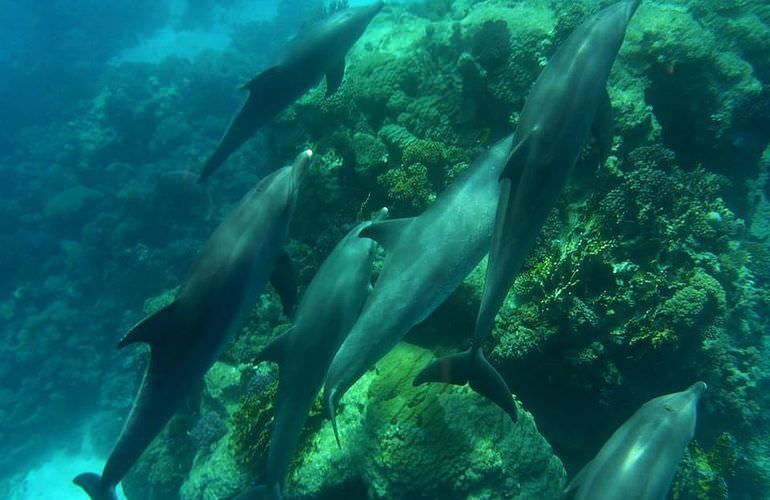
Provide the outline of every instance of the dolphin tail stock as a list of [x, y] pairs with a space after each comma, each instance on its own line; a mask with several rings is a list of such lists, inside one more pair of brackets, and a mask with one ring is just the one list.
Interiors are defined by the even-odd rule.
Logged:
[[218, 146], [214, 153], [208, 157], [198, 178], [197, 182], [201, 184], [205, 183], [214, 171], [234, 152], [237, 147], [229, 144], [228, 144]]
[[89, 496], [93, 500], [118, 500], [114, 487], [105, 485], [101, 476], [95, 473], [83, 473], [73, 478], [73, 483], [81, 487]]
[[415, 386], [431, 382], [439, 382], [457, 385], [464, 385], [468, 383], [473, 390], [494, 403], [507, 413], [514, 423], [517, 419], [517, 410], [510, 391], [506, 383], [500, 374], [486, 359], [480, 349], [472, 348], [466, 351], [437, 359], [424, 368], [415, 378], [413, 382]]

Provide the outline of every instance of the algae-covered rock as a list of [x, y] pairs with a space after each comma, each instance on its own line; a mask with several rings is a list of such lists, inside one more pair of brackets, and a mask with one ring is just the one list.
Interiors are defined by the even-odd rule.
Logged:
[[228, 444], [231, 434], [227, 434], [218, 441], [210, 454], [197, 454], [188, 475], [179, 490], [178, 495], [181, 500], [201, 500], [231, 498], [249, 486], [249, 475], [236, 461]]
[[95, 211], [99, 203], [104, 197], [103, 193], [95, 189], [84, 186], [77, 186], [58, 193], [50, 198], [45, 205], [45, 216], [59, 229], [64, 229], [82, 226], [85, 221], [84, 217]]
[[[567, 479], [564, 468], [536, 427], [532, 416], [520, 406], [518, 423], [514, 424], [496, 407], [467, 388], [436, 385], [412, 386], [413, 377], [433, 358], [431, 352], [402, 342], [378, 364], [376, 369], [364, 375], [345, 396], [337, 418], [343, 446], [338, 448], [329, 421], [324, 421], [304, 439], [292, 464], [287, 483], [288, 494], [304, 498], [478, 498], [544, 499], [557, 498]], [[181, 492], [185, 500], [217, 498], [259, 482], [258, 460], [249, 460], [247, 468], [234, 452], [233, 434], [228, 434], [215, 445], [211, 454], [198, 454]], [[236, 420], [247, 415], [238, 409]], [[258, 444], [265, 451], [266, 442]]]
[[541, 499], [558, 498], [567, 476], [561, 463], [537, 429], [531, 415], [520, 407], [518, 423], [514, 424], [496, 407], [466, 387], [449, 387], [438, 385], [411, 387], [414, 376], [434, 358], [428, 351], [402, 342], [377, 365], [378, 374], [368, 387], [368, 400], [363, 423], [367, 436], [362, 470], [374, 498], [482, 498]]
[[134, 499], [161, 500], [177, 497], [181, 485], [185, 481], [194, 456], [194, 450], [192, 441], [188, 436], [191, 420], [188, 415], [178, 415], [171, 419], [162, 433], [153, 441], [121, 483], [127, 498]]
[[205, 375], [204, 379], [206, 391], [209, 396], [219, 401], [227, 406], [230, 406], [237, 403], [242, 395], [241, 384], [241, 371], [236, 367], [216, 361]]

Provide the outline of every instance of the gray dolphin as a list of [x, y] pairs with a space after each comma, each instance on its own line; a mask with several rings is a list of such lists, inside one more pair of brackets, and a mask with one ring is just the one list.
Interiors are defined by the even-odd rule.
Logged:
[[[359, 318], [332, 361], [325, 385], [325, 396], [336, 435], [335, 407], [345, 392], [372, 366], [398, 343], [412, 327], [426, 318], [455, 290], [486, 253], [491, 235], [499, 189], [498, 179], [513, 145], [511, 135], [490, 147], [461, 177], [454, 181], [424, 213], [416, 217], [375, 223], [361, 231], [361, 235], [374, 239], [384, 247], [386, 254], [382, 269], [372, 292]], [[507, 411], [515, 416], [513, 404]]]
[[492, 372], [480, 349], [494, 325], [495, 317], [558, 196], [592, 129], [605, 155], [611, 143], [611, 108], [605, 86], [610, 71], [623, 40], [627, 24], [638, 7], [639, 0], [624, 0], [600, 11], [579, 25], [552, 57], [536, 81], [522, 111], [514, 140], [515, 145], [501, 178], [501, 194], [497, 208], [484, 289], [474, 331], [472, 346], [468, 351], [442, 358], [434, 362], [418, 375], [416, 382], [446, 382], [460, 385], [467, 384], [505, 409], [513, 405], [510, 391], [500, 375]]
[[142, 341], [150, 346], [150, 361], [140, 389], [123, 430], [101, 474], [85, 473], [74, 478], [74, 483], [80, 486], [95, 500], [116, 499], [115, 488], [211, 366], [232, 333], [239, 327], [244, 316], [253, 305], [270, 277], [291, 303], [293, 298], [290, 292], [293, 273], [284, 249], [290, 220], [296, 203], [298, 185], [313, 154], [308, 150], [299, 155], [292, 166], [279, 169], [259, 183], [226, 218], [209, 239], [191, 273], [172, 303], [136, 324], [118, 344], [119, 348]]
[[318, 83], [325, 74], [327, 79], [326, 96], [333, 94], [341, 83], [344, 74], [346, 54], [360, 37], [371, 20], [385, 6], [381, 0], [371, 5], [346, 9], [335, 13], [304, 30], [286, 44], [267, 68], [242, 87], [249, 92], [247, 99], [233, 119], [214, 152], [205, 163], [198, 181], [203, 182], [234, 152], [260, 128]]
[[[371, 288], [371, 275], [376, 246], [374, 240], [359, 237], [359, 233], [373, 222], [366, 221], [356, 226], [341, 240], [324, 262], [307, 288], [297, 310], [296, 319], [291, 329], [272, 342], [258, 355], [256, 362], [267, 360], [277, 362], [280, 368], [278, 392], [275, 404], [274, 423], [264, 476], [265, 486], [252, 489], [238, 496], [238, 500], [253, 498], [281, 498], [281, 493], [293, 452], [312, 405], [321, 387], [331, 360], [356, 320]], [[374, 220], [385, 218], [388, 210], [382, 209]]]
[[697, 416], [697, 403], [707, 387], [704, 382], [697, 382], [684, 391], [661, 396], [648, 401], [614, 432], [595, 457], [578, 473], [565, 490], [564, 495], [577, 500], [662, 500], [666, 498], [679, 462], [686, 448], [694, 436]]

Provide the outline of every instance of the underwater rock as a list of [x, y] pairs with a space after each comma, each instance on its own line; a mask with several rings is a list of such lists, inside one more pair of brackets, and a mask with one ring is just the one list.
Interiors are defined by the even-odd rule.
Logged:
[[[515, 425], [493, 405], [466, 388], [432, 386], [412, 387], [412, 379], [433, 356], [430, 351], [402, 342], [353, 386], [346, 396], [337, 418], [343, 436], [342, 449], [338, 448], [329, 421], [324, 421], [320, 429], [311, 436], [294, 461], [287, 483], [287, 494], [305, 498], [465, 498], [556, 499], [566, 481], [566, 472], [546, 441], [538, 432], [533, 417], [519, 407], [519, 420]], [[181, 498], [187, 500], [222, 497], [258, 480], [259, 471], [242, 469], [233, 457], [229, 434], [218, 442], [210, 455], [199, 453], [180, 492]]]
[[62, 191], [50, 198], [45, 205], [45, 215], [58, 230], [75, 229], [83, 225], [87, 220], [87, 216], [96, 211], [99, 202], [104, 198], [104, 194], [97, 190], [84, 186], [78, 186]]
[[741, 100], [755, 98], [761, 90], [761, 85], [754, 74], [751, 66], [739, 53], [722, 46], [721, 37], [708, 23], [699, 22], [685, 7], [671, 3], [646, 3], [639, 11], [635, 28], [629, 30], [627, 48], [620, 54], [623, 64], [639, 82], [645, 81], [644, 97], [653, 109], [657, 120], [662, 127], [662, 136], [667, 145], [676, 151], [681, 161], [689, 163], [703, 162], [726, 172], [735, 172], [736, 151], [731, 136], [733, 110]]
[[557, 498], [566, 478], [563, 466], [539, 433], [530, 414], [519, 407], [519, 420], [515, 425], [496, 407], [466, 387], [445, 388], [433, 386], [412, 387], [412, 379], [434, 358], [430, 352], [402, 342], [377, 365], [378, 376], [373, 379], [368, 389], [368, 401], [364, 415], [363, 428], [367, 436], [364, 448], [362, 472], [374, 498], [494, 498], [541, 499]]
[[180, 500], [196, 500], [229, 498], [237, 494], [248, 485], [248, 475], [243, 469], [239, 467], [228, 446], [230, 433], [228, 433], [215, 444], [211, 453], [207, 454], [198, 453], [186, 478], [176, 494]]
[[241, 396], [241, 371], [236, 367], [220, 362], [215, 362], [204, 377], [205, 386], [207, 394], [212, 398], [219, 401], [228, 407], [238, 403]]

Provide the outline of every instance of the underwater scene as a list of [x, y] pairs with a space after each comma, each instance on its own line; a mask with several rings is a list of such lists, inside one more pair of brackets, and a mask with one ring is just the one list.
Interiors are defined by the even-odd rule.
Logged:
[[46, 0], [0, 0], [0, 275], [0, 498], [15, 500], [476, 499], [683, 500], [770, 500], [770, 4], [765, 0]]

